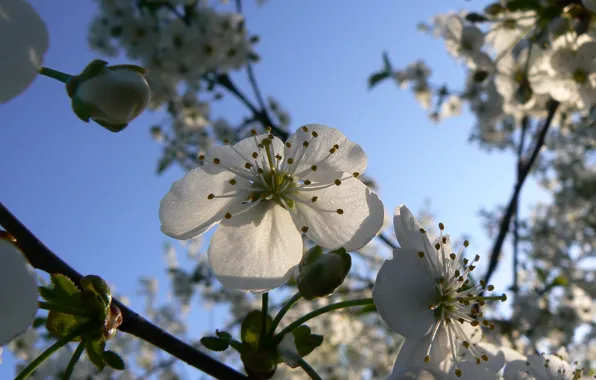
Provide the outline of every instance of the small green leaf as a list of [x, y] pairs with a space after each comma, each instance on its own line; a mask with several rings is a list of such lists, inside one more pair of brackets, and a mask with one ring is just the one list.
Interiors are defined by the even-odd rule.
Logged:
[[88, 290], [93, 292], [100, 296], [106, 306], [110, 306], [112, 298], [111, 291], [107, 283], [101, 277], [94, 275], [86, 275], [81, 280], [81, 285], [84, 290]]
[[307, 355], [312, 352], [315, 348], [321, 345], [323, 341], [323, 335], [311, 334], [311, 330], [307, 325], [302, 325], [291, 332], [293, 333], [297, 350], [300, 356], [303, 357]]
[[216, 330], [216, 334], [219, 338], [227, 340], [233, 339], [232, 338], [231, 334], [225, 331]]
[[100, 339], [101, 340], [90, 340], [85, 342], [85, 346], [87, 354], [90, 360], [100, 371], [104, 369], [106, 364], [104, 359], [105, 341]]
[[72, 107], [73, 111], [77, 117], [81, 120], [85, 122], [89, 122], [89, 121], [91, 114], [88, 107], [80, 98], [75, 95], [72, 99]]
[[384, 80], [390, 77], [390, 72], [386, 71], [379, 71], [381, 72], [374, 73], [370, 76], [368, 81], [369, 85], [369, 89], [373, 88], [375, 86], [383, 80]]
[[203, 337], [200, 341], [207, 349], [218, 352], [226, 350], [229, 346], [229, 344], [228, 340], [217, 337]]
[[41, 297], [45, 300], [49, 302], [54, 302], [59, 301], [54, 293], [52, 288], [45, 287], [41, 286], [43, 287], [38, 287], [38, 290]]
[[112, 351], [103, 351], [103, 358], [106, 364], [112, 368], [118, 370], [124, 370], [126, 367], [124, 362], [120, 355]]
[[53, 288], [56, 295], [63, 296], [66, 298], [74, 294], [78, 294], [80, 291], [77, 286], [73, 282], [73, 281], [66, 276], [62, 274], [51, 274], [51, 281], [54, 287]]
[[389, 73], [393, 71], [393, 69], [388, 56], [387, 52], [383, 52], [382, 56], [384, 67], [384, 71]]
[[[259, 340], [261, 331], [262, 319], [262, 314], [260, 310], [254, 310], [247, 314], [242, 323], [241, 328], [241, 338], [242, 342], [254, 348], [254, 349], [258, 348]], [[267, 324], [266, 329], [272, 324], [272, 319], [269, 315], [267, 318]]]
[[79, 317], [68, 314], [52, 311], [48, 312], [48, 317], [46, 321], [46, 327], [49, 333], [56, 337], [61, 338], [65, 337], [71, 334], [73, 331], [75, 329], [83, 323], [89, 320], [83, 317]]

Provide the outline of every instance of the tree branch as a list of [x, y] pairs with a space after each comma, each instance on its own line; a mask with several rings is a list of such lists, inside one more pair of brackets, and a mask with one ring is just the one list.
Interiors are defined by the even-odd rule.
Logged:
[[[123, 317], [123, 322], [119, 329], [124, 332], [131, 334], [152, 344], [194, 367], [218, 379], [246, 379], [246, 376], [182, 341], [155, 325], [121, 303], [117, 299], [113, 299], [114, 304], [121, 309]], [[16, 239], [17, 243], [29, 261], [34, 267], [49, 273], [61, 273], [67, 276], [78, 284], [82, 276], [50, 250], [21, 223], [4, 205], [0, 202], [0, 224]]]
[[489, 265], [485, 276], [484, 281], [488, 283], [496, 268], [500, 257], [502, 247], [514, 214], [518, 198], [522, 187], [545, 142], [546, 136], [556, 112], [560, 104], [558, 101], [551, 100], [547, 106], [548, 114], [543, 126], [539, 133], [538, 137], [533, 150], [530, 156], [520, 172], [510, 200], [500, 224], [500, 229], [496, 240], [492, 248]]
[[[512, 272], [513, 279], [512, 292], [517, 293], [519, 288], [518, 283], [518, 273], [517, 273], [519, 265], [519, 218], [520, 196], [518, 196], [515, 202], [514, 218], [513, 225], [513, 274]], [[530, 120], [527, 116], [522, 119], [522, 125], [520, 139], [518, 147], [517, 157], [516, 180], [519, 183], [524, 163], [524, 153], [526, 133], [528, 128], [530, 125]]]

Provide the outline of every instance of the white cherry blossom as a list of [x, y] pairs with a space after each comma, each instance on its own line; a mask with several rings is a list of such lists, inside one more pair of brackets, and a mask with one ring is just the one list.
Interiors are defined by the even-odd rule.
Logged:
[[38, 74], [45, 54], [49, 46], [49, 39], [47, 27], [42, 19], [32, 6], [25, 0], [3, 0], [0, 4], [0, 49], [2, 56], [0, 63], [0, 104], [7, 102], [20, 94], [31, 84]]
[[543, 356], [534, 354], [527, 357], [520, 355], [518, 357], [508, 361], [503, 374], [504, 380], [578, 380], [589, 379], [583, 368], [573, 368], [570, 364], [563, 360], [559, 356], [553, 355], [549, 355]]
[[351, 142], [339, 130], [320, 125], [312, 124], [302, 127], [285, 142], [270, 134], [254, 134], [236, 144], [214, 147], [198, 157], [203, 165], [187, 173], [184, 178], [174, 183], [170, 191], [160, 203], [160, 218], [163, 232], [171, 237], [184, 240], [204, 233], [216, 224], [221, 224], [213, 235], [208, 251], [209, 262], [217, 278], [227, 288], [250, 291], [262, 291], [277, 287], [287, 280], [302, 257], [303, 251], [301, 232], [317, 244], [328, 249], [344, 248], [349, 251], [360, 249], [373, 238], [382, 225], [384, 213], [382, 204], [376, 195], [357, 178], [366, 168], [367, 158], [360, 146]]
[[0, 314], [0, 345], [4, 345], [29, 328], [33, 322], [38, 306], [38, 293], [36, 277], [34, 272], [21, 252], [12, 244], [5, 240], [0, 239], [0, 287], [2, 290], [0, 293], [0, 308], [2, 311]]
[[402, 205], [396, 209], [394, 220], [395, 231], [400, 247], [395, 249], [391, 260], [386, 260], [379, 271], [373, 291], [373, 298], [379, 314], [392, 329], [407, 339], [423, 340], [424, 350], [416, 350], [421, 354], [418, 360], [428, 362], [432, 360], [442, 362], [450, 352], [452, 358], [454, 373], [462, 375], [462, 368], [457, 364], [462, 360], [456, 356], [456, 346], [462, 345], [469, 350], [473, 360], [479, 363], [489, 359], [482, 349], [475, 345], [470, 332], [478, 329], [467, 331], [470, 327], [476, 328], [480, 326], [494, 328], [493, 324], [482, 318], [484, 314], [475, 307], [476, 304], [482, 306], [486, 300], [505, 300], [505, 295], [497, 296], [480, 296], [481, 291], [492, 291], [493, 287], [482, 282], [472, 286], [469, 277], [479, 259], [478, 254], [472, 261], [463, 257], [463, 248], [468, 246], [468, 242], [456, 253], [452, 252], [449, 235], [442, 235], [443, 224], [438, 225], [442, 234], [431, 243], [431, 239], [406, 206]]

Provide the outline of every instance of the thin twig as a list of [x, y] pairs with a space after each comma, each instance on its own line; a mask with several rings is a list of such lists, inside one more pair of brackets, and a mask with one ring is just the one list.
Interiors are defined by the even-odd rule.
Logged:
[[[113, 303], [120, 308], [123, 316], [123, 322], [119, 330], [131, 334], [156, 346], [194, 367], [218, 379], [246, 379], [247, 377], [217, 360], [191, 346], [158, 327], [121, 303], [117, 299], [113, 299]], [[82, 276], [49, 249], [12, 214], [4, 205], [0, 202], [0, 223], [15, 239], [32, 266], [48, 273], [60, 273], [66, 275], [78, 284]]]
[[[512, 272], [513, 280], [512, 291], [517, 294], [518, 288], [518, 278], [519, 254], [519, 211], [521, 194], [519, 195], [515, 201], [515, 205], [513, 227], [513, 274]], [[521, 133], [517, 155], [517, 162], [516, 181], [519, 182], [524, 164], [524, 153], [526, 132], [530, 124], [530, 120], [527, 116], [522, 119]]]
[[520, 174], [502, 220], [501, 220], [499, 233], [491, 252], [490, 261], [484, 280], [487, 284], [496, 269], [500, 256], [502, 247], [510, 225], [515, 209], [516, 202], [519, 196], [522, 187], [529, 174], [533, 165], [537, 159], [540, 151], [544, 145], [547, 133], [551, 125], [552, 121], [560, 103], [551, 99], [548, 105], [548, 115], [539, 134], [533, 150], [530, 156], [526, 162]]

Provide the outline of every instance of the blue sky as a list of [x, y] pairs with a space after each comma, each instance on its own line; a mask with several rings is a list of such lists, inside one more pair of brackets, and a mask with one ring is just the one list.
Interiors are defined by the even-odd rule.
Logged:
[[[489, 154], [466, 142], [474, 121], [470, 114], [455, 118], [438, 125], [431, 123], [410, 92], [401, 91], [389, 81], [368, 92], [366, 78], [381, 67], [381, 51], [387, 50], [395, 67], [402, 67], [418, 58], [424, 58], [433, 68], [435, 82], [462, 83], [463, 71], [446, 53], [442, 43], [416, 31], [416, 24], [437, 13], [469, 6], [480, 6], [481, 2], [431, 0], [420, 2], [377, 1], [373, 2], [330, 0], [325, 2], [269, 0], [262, 8], [250, 0], [245, 2], [248, 29], [262, 37], [257, 49], [263, 60], [255, 68], [263, 92], [276, 98], [292, 115], [292, 128], [309, 123], [322, 123], [340, 129], [352, 140], [362, 145], [369, 158], [367, 173], [376, 179], [381, 188], [380, 195], [389, 214], [402, 202], [417, 212], [429, 197], [432, 201], [432, 209], [451, 235], [470, 234], [474, 252], [483, 255], [493, 243], [482, 232], [478, 210], [507, 202], [514, 183], [514, 160], [510, 154]], [[149, 128], [160, 116], [147, 111], [120, 134], [113, 134], [95, 125], [82, 123], [70, 110], [70, 101], [60, 83], [40, 76], [25, 93], [0, 108], [1, 125], [0, 158], [4, 165], [4, 175], [0, 190], [0, 200], [45, 243], [80, 272], [99, 274], [133, 300], [133, 307], [141, 311], [142, 303], [134, 301], [138, 276], [155, 276], [165, 285], [163, 246], [166, 237], [159, 232], [158, 203], [174, 181], [184, 174], [174, 167], [161, 176], [154, 174], [161, 148], [150, 137]], [[63, 0], [59, 6], [46, 0], [30, 0], [48, 24], [51, 43], [44, 65], [70, 73], [78, 73], [92, 59], [102, 57], [89, 50], [86, 39], [88, 23], [96, 12], [96, 3], [86, 0]], [[245, 115], [241, 105], [231, 97], [215, 107], [213, 114], [238, 120]], [[505, 261], [505, 267], [495, 284], [504, 290], [511, 284], [510, 268]], [[531, 183], [523, 192], [524, 203], [545, 196]], [[0, 378], [14, 376], [10, 358], [5, 352], [0, 370]], [[207, 323], [205, 316], [193, 321], [193, 330], [201, 332]], [[233, 76], [248, 93], [243, 72]]]

